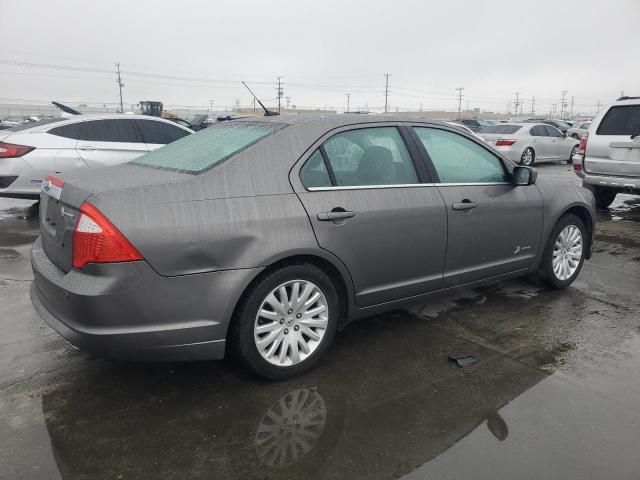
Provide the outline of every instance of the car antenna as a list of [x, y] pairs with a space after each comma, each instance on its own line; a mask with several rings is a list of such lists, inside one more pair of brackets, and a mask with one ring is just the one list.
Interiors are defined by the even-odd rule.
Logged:
[[58, 102], [52, 100], [52, 104], [64, 112], [73, 115], [81, 115], [81, 112], [78, 111], [72, 108]]
[[257, 101], [264, 111], [264, 116], [275, 116], [279, 115], [279, 113], [271, 111], [267, 109], [253, 92], [244, 81], [240, 82], [244, 85], [254, 98]]

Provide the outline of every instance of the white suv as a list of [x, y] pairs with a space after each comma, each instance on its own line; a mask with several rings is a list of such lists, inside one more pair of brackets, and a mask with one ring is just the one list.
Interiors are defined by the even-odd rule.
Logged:
[[602, 110], [593, 120], [586, 134], [582, 136], [578, 151], [573, 159], [574, 172], [583, 179], [583, 185], [594, 192], [597, 208], [605, 208], [612, 203], [617, 193], [622, 192], [640, 194], [640, 97], [621, 97], [615, 102]]
[[53, 118], [22, 125], [6, 130], [0, 130], [0, 197], [28, 198], [39, 199], [41, 183], [48, 174], [67, 173], [77, 169], [105, 167], [130, 161], [143, 154], [190, 134], [192, 130], [163, 119], [149, 116], [109, 114], [105, 115], [80, 115], [64, 118]]

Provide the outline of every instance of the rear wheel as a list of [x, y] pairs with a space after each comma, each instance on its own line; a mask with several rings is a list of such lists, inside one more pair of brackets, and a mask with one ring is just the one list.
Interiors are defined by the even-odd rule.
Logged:
[[268, 274], [252, 287], [241, 304], [234, 319], [231, 334], [232, 348], [239, 360], [250, 370], [256, 374], [274, 380], [278, 380], [295, 377], [313, 368], [333, 341], [339, 313], [337, 292], [329, 277], [320, 269], [311, 264], [288, 265]]
[[573, 160], [572, 160], [574, 155], [576, 154], [578, 149], [578, 145], [574, 145], [574, 146], [571, 151], [569, 157], [568, 162], [571, 164]]
[[579, 136], [577, 133], [573, 133], [572, 132], [571, 137], [577, 140], [579, 140], [580, 137]]
[[546, 244], [538, 273], [548, 286], [554, 289], [563, 289], [570, 285], [578, 275], [582, 267], [587, 249], [587, 232], [583, 221], [574, 214], [565, 214], [555, 225]]
[[530, 166], [534, 164], [535, 160], [535, 154], [534, 150], [530, 147], [527, 147], [523, 152], [521, 156], [520, 164], [526, 166]]

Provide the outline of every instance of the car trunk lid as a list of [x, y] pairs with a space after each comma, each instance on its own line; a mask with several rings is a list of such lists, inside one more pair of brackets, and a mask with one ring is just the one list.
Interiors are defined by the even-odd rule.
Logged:
[[89, 197], [90, 192], [75, 185], [66, 183], [58, 177], [48, 176], [42, 184], [40, 203], [40, 226], [43, 248], [48, 257], [57, 267], [66, 272], [71, 269], [72, 261], [72, 248], [73, 232], [81, 205]]

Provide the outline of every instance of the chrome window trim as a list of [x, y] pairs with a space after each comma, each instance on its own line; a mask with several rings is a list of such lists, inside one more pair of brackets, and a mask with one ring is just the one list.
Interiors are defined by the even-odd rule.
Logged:
[[504, 185], [511, 185], [510, 182], [480, 182], [476, 183], [427, 183], [405, 184], [375, 185], [342, 186], [320, 187], [309, 187], [307, 190], [311, 192], [321, 191], [359, 190], [370, 189], [408, 188], [421, 187], [440, 187], [463, 186], [481, 186]]

